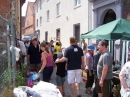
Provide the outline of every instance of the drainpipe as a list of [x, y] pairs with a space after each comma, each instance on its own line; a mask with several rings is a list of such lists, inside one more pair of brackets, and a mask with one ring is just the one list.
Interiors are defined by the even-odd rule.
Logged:
[[21, 39], [22, 35], [22, 29], [21, 25], [22, 27], [22, 21], [21, 23], [22, 19], [22, 14], [21, 13], [22, 9], [21, 11], [22, 4], [21, 0], [20, 1], [20, 41], [22, 38]]
[[[88, 0], [88, 31], [92, 30], [92, 2], [91, 2]], [[88, 44], [92, 42], [90, 38], [88, 41]]]

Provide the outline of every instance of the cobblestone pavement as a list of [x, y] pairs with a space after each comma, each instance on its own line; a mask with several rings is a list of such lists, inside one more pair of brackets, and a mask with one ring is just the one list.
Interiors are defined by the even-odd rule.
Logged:
[[[80, 88], [82, 97], [92, 97], [92, 95], [87, 95], [85, 92], [85, 84], [83, 83], [81, 83], [81, 90]], [[70, 88], [67, 82], [67, 79], [65, 82], [65, 97], [69, 97], [67, 96], [71, 94]], [[55, 81], [56, 75], [55, 71], [54, 71], [51, 77], [51, 78], [50, 82], [56, 85], [56, 79]]]

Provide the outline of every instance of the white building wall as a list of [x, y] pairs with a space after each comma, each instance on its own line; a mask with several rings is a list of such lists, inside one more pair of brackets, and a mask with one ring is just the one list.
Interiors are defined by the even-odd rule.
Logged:
[[[48, 31], [48, 41], [50, 41], [51, 37], [56, 38], [56, 29], [60, 28], [60, 34], [61, 34], [60, 38], [64, 48], [69, 46], [69, 37], [74, 35], [73, 25], [76, 24], [80, 23], [80, 33], [86, 33], [88, 30], [88, 1], [86, 0], [81, 0], [81, 5], [77, 7], [75, 7], [75, 0], [42, 0], [42, 7], [41, 11], [39, 6], [38, 13], [36, 11], [36, 23], [38, 18], [39, 24], [38, 28], [36, 25], [36, 30], [40, 30], [40, 41], [46, 40], [45, 39], [45, 32]], [[58, 18], [56, 14], [57, 14], [56, 6], [60, 1], [61, 6], [60, 9], [61, 14]], [[47, 18], [47, 13], [48, 9], [50, 12], [50, 20], [48, 23]], [[42, 15], [42, 24], [40, 27], [40, 18]], [[35, 3], [35, 7], [36, 7], [39, 0], [37, 0]]]

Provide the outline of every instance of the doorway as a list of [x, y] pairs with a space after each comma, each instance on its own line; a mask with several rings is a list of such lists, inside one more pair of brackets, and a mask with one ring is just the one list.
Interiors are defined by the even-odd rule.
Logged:
[[[103, 24], [105, 24], [113, 21], [116, 20], [116, 13], [111, 9], [109, 10], [108, 11], [105, 16], [104, 19]], [[110, 48], [109, 48], [111, 53], [113, 54], [113, 60], [115, 60], [116, 56], [117, 47], [115, 45], [115, 41], [112, 40], [108, 42], [111, 44], [109, 44]], [[114, 50], [115, 50], [115, 51], [114, 52]]]
[[74, 35], [76, 38], [78, 43], [79, 41], [80, 43], [80, 23], [76, 24], [74, 24]]
[[110, 22], [116, 20], [116, 14], [111, 8], [106, 14], [104, 18], [103, 24], [109, 23]]
[[48, 31], [46, 31], [45, 34], [45, 41], [48, 42]]

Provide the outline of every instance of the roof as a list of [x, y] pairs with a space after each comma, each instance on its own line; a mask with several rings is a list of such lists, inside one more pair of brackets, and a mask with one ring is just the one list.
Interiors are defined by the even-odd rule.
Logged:
[[29, 5], [32, 11], [34, 15], [35, 12], [34, 3], [35, 2], [28, 2], [28, 7]]
[[35, 14], [34, 2], [28, 2], [27, 8], [26, 11], [25, 20], [26, 22], [27, 11], [28, 13], [28, 8], [30, 7], [32, 14]]
[[35, 0], [34, 5], [37, 1], [39, 0]]
[[21, 0], [23, 6], [23, 4], [24, 4], [26, 0]]

